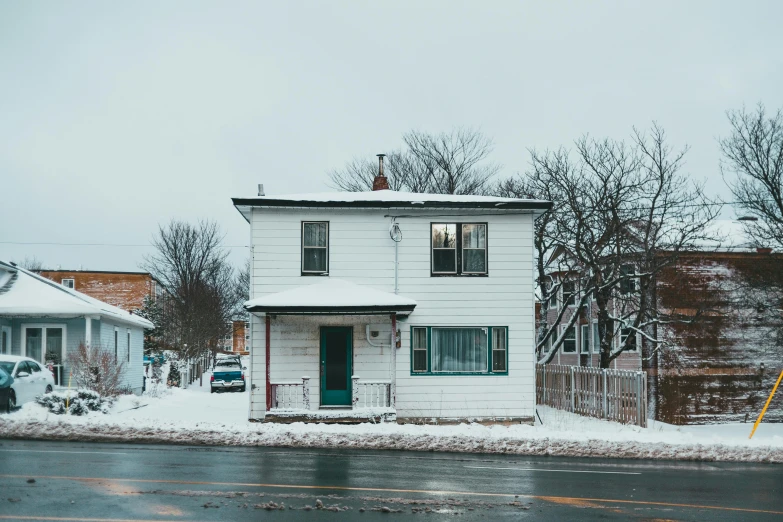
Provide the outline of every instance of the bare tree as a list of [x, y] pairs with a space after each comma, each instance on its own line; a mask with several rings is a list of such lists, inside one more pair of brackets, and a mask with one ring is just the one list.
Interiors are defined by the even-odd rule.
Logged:
[[430, 171], [430, 187], [433, 193], [450, 194], [483, 194], [491, 191], [490, 182], [500, 169], [499, 165], [486, 161], [493, 149], [493, 141], [475, 129], [457, 128], [448, 133], [433, 134], [416, 131], [410, 131], [404, 135], [403, 139], [411, 153], [421, 165], [426, 165]]
[[[385, 160], [384, 171], [392, 190], [454, 194], [482, 194], [490, 192], [492, 179], [501, 167], [487, 160], [493, 149], [492, 140], [476, 130], [458, 128], [447, 133], [433, 134], [413, 130], [402, 136], [407, 149], [389, 152]], [[355, 192], [370, 190], [378, 170], [378, 163], [372, 159], [360, 159], [356, 158], [341, 169], [328, 172], [332, 183], [338, 189]]]
[[[753, 112], [743, 108], [738, 111], [728, 111], [727, 115], [731, 128], [729, 136], [719, 140], [723, 156], [720, 169], [742, 213], [752, 219], [743, 221], [745, 232], [756, 246], [783, 250], [783, 113], [780, 109], [773, 114], [768, 114], [764, 106], [759, 104]], [[755, 309], [760, 316], [766, 316], [765, 322], [770, 324], [770, 338], [774, 338], [778, 346], [783, 345], [783, 326], [780, 319], [780, 310], [783, 306], [783, 277], [779, 268], [779, 259], [775, 256], [755, 260], [753, 267], [740, 271], [742, 291], [737, 293], [745, 303]]]
[[[656, 274], [676, 260], [680, 252], [691, 248], [708, 237], [707, 226], [720, 209], [703, 193], [703, 188], [681, 173], [683, 160], [688, 148], [672, 152], [662, 128], [654, 124], [648, 135], [634, 130], [632, 143], [584, 138], [577, 141], [573, 152], [562, 149], [550, 152], [531, 151], [531, 171], [517, 182], [528, 196], [552, 199], [555, 204], [550, 214], [537, 224], [535, 245], [538, 257], [538, 284], [546, 308], [556, 310], [556, 319], [540, 330], [537, 347], [541, 363], [548, 363], [563, 345], [571, 328], [589, 318], [588, 309], [596, 315], [601, 364], [605, 368], [624, 351], [636, 348], [637, 335], [643, 340], [643, 359], [653, 357], [662, 341], [657, 335], [657, 326], [663, 322], [681, 319], [660, 316], [655, 296]], [[558, 291], [566, 299], [557, 300]], [[557, 325], [565, 326], [558, 334]]]
[[727, 115], [731, 128], [731, 134], [719, 141], [723, 156], [721, 171], [741, 209], [758, 221], [745, 221], [745, 230], [758, 246], [783, 248], [783, 113], [780, 109], [775, 114], [768, 115], [763, 105], [759, 104], [752, 113], [744, 108], [738, 111], [728, 111]]
[[223, 238], [217, 223], [202, 221], [194, 225], [172, 219], [168, 225], [159, 227], [158, 235], [152, 241], [157, 253], [145, 258], [143, 268], [151, 273], [166, 286], [169, 293], [163, 308], [166, 319], [166, 344], [180, 347], [181, 359], [186, 360], [201, 356], [210, 350], [214, 356], [220, 338], [230, 332], [230, 322], [236, 307], [236, 284], [232, 267], [227, 262], [227, 252], [220, 246]]
[[29, 258], [26, 255], [23, 260], [19, 262], [15, 262], [15, 264], [25, 269], [30, 271], [37, 272], [43, 270], [43, 262], [34, 256]]

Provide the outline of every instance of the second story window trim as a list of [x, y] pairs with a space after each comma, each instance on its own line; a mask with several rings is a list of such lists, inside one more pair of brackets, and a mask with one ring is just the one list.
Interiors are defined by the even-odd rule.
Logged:
[[432, 222], [431, 227], [431, 276], [488, 276], [488, 223], [456, 223]]
[[67, 288], [74, 289], [75, 285], [75, 280], [72, 278], [65, 278], [61, 280], [62, 287], [63, 286]]
[[301, 275], [329, 275], [329, 221], [303, 221], [301, 231]]

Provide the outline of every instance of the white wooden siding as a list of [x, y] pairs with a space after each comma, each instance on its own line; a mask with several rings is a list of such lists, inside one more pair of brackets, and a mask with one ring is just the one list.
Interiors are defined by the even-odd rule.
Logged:
[[[256, 297], [322, 281], [322, 276], [300, 276], [301, 221], [330, 221], [329, 255], [330, 276], [390, 292], [394, 291], [394, 243], [389, 237], [389, 215], [417, 215], [397, 219], [403, 234], [399, 249], [399, 294], [416, 300], [419, 306], [407, 320], [398, 322], [403, 345], [397, 352], [397, 417], [456, 418], [481, 417], [533, 417], [535, 409], [533, 340], [534, 328], [532, 218], [531, 214], [472, 214], [467, 210], [444, 210], [440, 213], [411, 210], [380, 210], [254, 209], [251, 222], [252, 254], [252, 295]], [[410, 376], [410, 326], [508, 326], [508, 376]], [[271, 379], [299, 379], [303, 374], [311, 377], [312, 404], [318, 404], [318, 325], [336, 324], [354, 326], [354, 341], [359, 352], [364, 353], [357, 338], [363, 339], [365, 324], [382, 322], [379, 318], [321, 317], [299, 319], [276, 317], [271, 335]], [[488, 222], [488, 277], [430, 277], [430, 222]], [[253, 317], [251, 358], [252, 370], [251, 419], [262, 419], [265, 408], [264, 323], [262, 317]], [[357, 368], [353, 371], [365, 379], [387, 378], [389, 361], [378, 354], [366, 359], [366, 369]]]

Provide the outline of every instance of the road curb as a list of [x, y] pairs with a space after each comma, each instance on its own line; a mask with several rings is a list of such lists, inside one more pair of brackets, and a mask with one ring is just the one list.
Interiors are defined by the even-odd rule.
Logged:
[[164, 426], [141, 426], [133, 427], [102, 423], [94, 425], [60, 421], [16, 421], [1, 419], [0, 424], [0, 437], [8, 439], [188, 445], [304, 448], [386, 450], [550, 456], [724, 462], [783, 463], [783, 447], [769, 446], [738, 446], [718, 444], [674, 444], [662, 442], [612, 441], [593, 439], [581, 441], [553, 438], [533, 438], [527, 439], [498, 437], [482, 438], [460, 435], [427, 435], [391, 433], [351, 433], [349, 427], [343, 432], [319, 430], [319, 425], [312, 425], [312, 430], [293, 429], [280, 425], [256, 425], [240, 430], [216, 426], [183, 430]]

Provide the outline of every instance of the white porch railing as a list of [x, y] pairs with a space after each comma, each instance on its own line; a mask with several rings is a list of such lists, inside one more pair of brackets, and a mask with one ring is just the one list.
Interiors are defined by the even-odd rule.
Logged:
[[280, 381], [271, 383], [271, 405], [272, 409], [294, 410], [310, 410], [310, 405], [309, 382], [310, 377], [304, 376], [301, 381]]
[[394, 403], [392, 384], [390, 380], [363, 381], [357, 376], [352, 376], [352, 404], [354, 409], [361, 408], [394, 408]]

